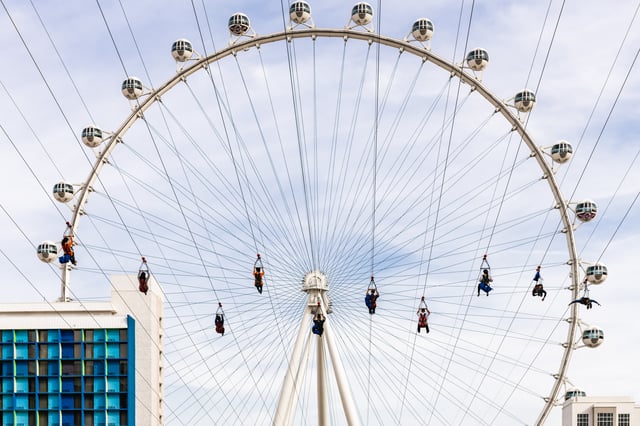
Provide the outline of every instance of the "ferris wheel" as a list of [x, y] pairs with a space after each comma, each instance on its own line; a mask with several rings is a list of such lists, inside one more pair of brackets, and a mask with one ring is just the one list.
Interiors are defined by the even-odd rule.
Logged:
[[427, 18], [417, 19], [401, 39], [376, 33], [373, 7], [357, 2], [342, 29], [316, 27], [309, 3], [299, 0], [290, 4], [288, 26], [280, 31], [259, 36], [246, 13], [236, 13], [228, 19], [229, 45], [212, 53], [199, 52], [194, 42], [180, 38], [170, 47], [177, 71], [161, 87], [149, 87], [138, 77], [128, 77], [120, 87], [132, 110], [115, 130], [109, 131], [94, 123], [81, 130], [83, 142], [97, 154], [95, 164], [83, 184], [55, 183], [54, 198], [71, 206], [71, 216], [58, 241], [44, 241], [38, 248], [39, 259], [62, 264], [61, 300], [67, 300], [73, 282], [99, 286], [105, 272], [155, 277], [165, 298], [165, 399], [168, 424], [298, 424], [317, 421], [322, 424], [541, 424], [568, 392], [567, 372], [572, 352], [580, 346], [595, 347], [603, 343], [603, 330], [580, 321], [579, 310], [593, 307], [588, 290], [606, 279], [607, 266], [582, 260], [576, 254], [574, 231], [595, 217], [598, 205], [590, 199], [567, 200], [554, 175], [573, 156], [570, 142], [536, 143], [526, 119], [537, 100], [534, 91], [520, 88], [502, 98], [481, 83], [490, 55], [482, 48], [470, 49], [461, 64], [446, 60], [430, 50], [435, 25]]

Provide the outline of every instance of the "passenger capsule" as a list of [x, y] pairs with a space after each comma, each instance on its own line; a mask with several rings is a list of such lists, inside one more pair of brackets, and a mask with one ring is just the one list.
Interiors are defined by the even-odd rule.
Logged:
[[413, 23], [412, 28], [412, 34], [415, 40], [423, 42], [431, 39], [434, 31], [434, 27], [433, 22], [426, 18], [420, 18]]
[[92, 125], [85, 127], [82, 131], [82, 140], [85, 145], [89, 147], [94, 148], [98, 146], [102, 143], [103, 139], [103, 133], [101, 129]]
[[67, 203], [73, 199], [74, 193], [73, 185], [69, 183], [65, 182], [60, 182], [55, 184], [53, 188], [53, 192], [54, 198], [58, 201], [62, 203]]
[[130, 77], [123, 81], [122, 86], [122, 92], [125, 97], [130, 100], [134, 100], [140, 97], [143, 93], [143, 86], [141, 80], [136, 77]]
[[304, 1], [296, 1], [290, 5], [289, 12], [291, 21], [297, 24], [303, 24], [307, 22], [311, 17], [311, 9], [308, 3]]
[[551, 150], [551, 154], [552, 160], [558, 163], [564, 163], [568, 161], [572, 157], [573, 151], [572, 145], [566, 141], [562, 140], [552, 146]]
[[179, 62], [185, 62], [192, 58], [193, 54], [193, 47], [190, 41], [183, 39], [177, 39], [173, 44], [171, 49], [171, 53], [174, 59]]
[[488, 53], [485, 49], [477, 48], [470, 51], [466, 56], [466, 60], [468, 67], [475, 71], [483, 71], [486, 67], [488, 63], [489, 59]]
[[606, 280], [608, 275], [608, 271], [606, 266], [602, 264], [597, 263], [586, 268], [586, 278], [589, 283], [594, 284], [601, 284]]
[[603, 343], [604, 335], [604, 331], [596, 327], [590, 327], [584, 330], [582, 334], [582, 340], [585, 345], [589, 347], [594, 348], [599, 346]]
[[573, 388], [566, 391], [564, 398], [566, 400], [577, 397], [585, 397], [587, 393], [580, 389], [574, 388]]
[[535, 95], [532, 91], [528, 90], [524, 90], [519, 92], [515, 95], [514, 102], [516, 109], [521, 112], [525, 113], [531, 111], [536, 101]]
[[37, 256], [42, 262], [49, 263], [53, 262], [57, 257], [58, 250], [57, 246], [54, 242], [50, 241], [45, 241], [37, 246]]
[[352, 14], [351, 18], [354, 23], [361, 26], [365, 26], [370, 24], [373, 20], [373, 8], [369, 4], [364, 2], [360, 2], [353, 6], [352, 10]]
[[246, 14], [240, 13], [236, 13], [230, 17], [228, 23], [228, 28], [231, 33], [236, 36], [241, 36], [247, 33], [250, 27], [250, 23], [249, 19]]
[[590, 200], [584, 200], [584, 201], [577, 203], [575, 211], [576, 212], [576, 216], [580, 221], [585, 222], [590, 221], [596, 217], [597, 211], [597, 207], [596, 203]]

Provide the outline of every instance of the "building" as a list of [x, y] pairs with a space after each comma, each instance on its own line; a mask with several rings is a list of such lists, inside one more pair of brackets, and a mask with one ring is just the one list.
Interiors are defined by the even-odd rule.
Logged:
[[68, 302], [9, 304], [0, 305], [0, 425], [66, 426], [85, 425], [89, 426], [144, 425], [162, 424], [162, 299], [159, 294], [157, 283], [151, 279], [149, 293], [145, 295], [138, 292], [136, 276], [117, 276], [112, 279], [111, 302]]
[[631, 397], [587, 397], [583, 391], [575, 390], [570, 390], [565, 395], [565, 399], [562, 410], [562, 426], [629, 426], [640, 425], [640, 406], [635, 403]]

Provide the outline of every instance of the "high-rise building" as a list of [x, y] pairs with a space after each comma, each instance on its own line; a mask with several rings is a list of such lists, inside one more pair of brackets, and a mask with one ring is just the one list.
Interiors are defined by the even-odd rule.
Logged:
[[79, 301], [44, 303], [0, 304], [0, 424], [16, 426], [135, 425], [162, 425], [162, 299], [159, 294], [157, 283], [151, 278], [149, 293], [145, 295], [138, 292], [136, 276], [117, 276], [112, 278], [111, 302], [83, 302]]
[[640, 425], [640, 406], [635, 403], [631, 397], [589, 397], [582, 391], [576, 389], [568, 391], [565, 395], [565, 399], [562, 410], [562, 426], [627, 426]]

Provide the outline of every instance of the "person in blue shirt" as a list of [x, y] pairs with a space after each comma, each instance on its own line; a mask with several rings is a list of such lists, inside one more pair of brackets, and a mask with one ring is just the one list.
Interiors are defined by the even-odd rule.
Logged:
[[484, 269], [478, 285], [478, 291], [477, 296], [480, 296], [480, 292], [481, 290], [485, 292], [488, 297], [489, 293], [492, 289], [489, 283], [493, 281], [494, 280], [490, 277], [488, 269]]
[[375, 314], [375, 310], [377, 305], [377, 300], [379, 297], [379, 293], [376, 288], [371, 288], [373, 289], [368, 289], [365, 296], [365, 303], [369, 310], [370, 315], [371, 314]]
[[313, 333], [317, 335], [322, 336], [324, 329], [325, 316], [321, 313], [318, 313], [314, 318], [313, 322], [312, 331]]

